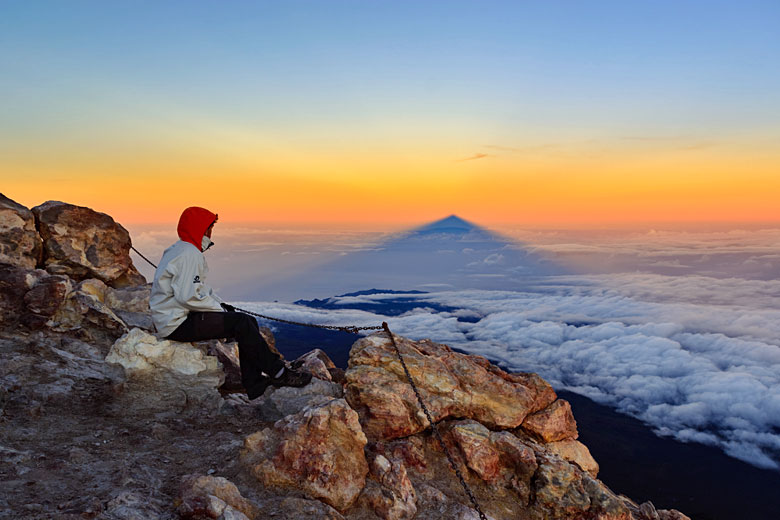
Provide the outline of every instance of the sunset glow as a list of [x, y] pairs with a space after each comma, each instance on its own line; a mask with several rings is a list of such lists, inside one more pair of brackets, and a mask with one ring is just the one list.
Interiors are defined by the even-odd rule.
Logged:
[[780, 76], [775, 62], [780, 46], [776, 3], [662, 2], [642, 6], [618, 2], [517, 5], [513, 2], [451, 2], [425, 6], [412, 2], [315, 2], [224, 6], [195, 2], [185, 10], [170, 2], [133, 4], [133, 9], [88, 1], [75, 10], [58, 3], [6, 5], [0, 25], [0, 63], [4, 71], [0, 126], [0, 176], [3, 193], [29, 207], [53, 198], [91, 207], [128, 223], [170, 222], [188, 205], [203, 205], [220, 213], [221, 222], [359, 224], [384, 228], [400, 227], [455, 214], [485, 225], [607, 227], [669, 222], [780, 222]]

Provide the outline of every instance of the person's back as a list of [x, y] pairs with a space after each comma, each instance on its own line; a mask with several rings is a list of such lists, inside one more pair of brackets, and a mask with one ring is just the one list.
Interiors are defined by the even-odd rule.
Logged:
[[235, 337], [238, 342], [242, 381], [250, 399], [260, 396], [270, 383], [276, 386], [303, 386], [310, 381], [312, 375], [299, 372], [287, 367], [280, 354], [270, 349], [261, 334], [256, 320], [249, 315], [238, 312], [231, 306], [222, 301], [206, 283], [208, 267], [203, 253], [212, 246], [211, 233], [219, 216], [203, 208], [189, 207], [181, 214], [177, 230], [180, 239], [165, 251], [156, 270], [150, 298], [151, 313], [159, 337], [182, 342]]

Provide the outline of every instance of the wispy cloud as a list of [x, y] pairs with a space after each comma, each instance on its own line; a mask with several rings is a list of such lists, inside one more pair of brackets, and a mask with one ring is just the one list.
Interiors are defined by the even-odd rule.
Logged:
[[671, 149], [681, 151], [692, 151], [712, 148], [717, 146], [718, 143], [711, 141], [705, 141], [697, 140], [691, 136], [626, 136], [621, 139], [628, 141], [635, 141], [653, 144], [658, 144], [671, 147]]
[[487, 157], [489, 157], [489, 154], [481, 153], [477, 153], [472, 156], [466, 158], [458, 159], [457, 158], [456, 162], [460, 162], [469, 161], [480, 159]]

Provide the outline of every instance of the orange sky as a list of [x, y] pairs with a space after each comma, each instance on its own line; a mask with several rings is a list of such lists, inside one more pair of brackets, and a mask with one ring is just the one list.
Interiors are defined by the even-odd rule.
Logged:
[[149, 223], [174, 221], [185, 206], [202, 205], [220, 213], [222, 222], [239, 222], [363, 224], [384, 227], [403, 226], [433, 220], [453, 213], [485, 225], [569, 226], [614, 225], [673, 222], [763, 222], [780, 220], [777, 197], [780, 192], [780, 153], [767, 153], [748, 145], [725, 145], [683, 149], [678, 145], [589, 143], [536, 150], [531, 147], [499, 150], [489, 147], [476, 147], [472, 151], [454, 149], [403, 154], [398, 150], [362, 154], [284, 150], [255, 157], [245, 151], [233, 155], [172, 153], [167, 157], [119, 154], [113, 157], [40, 158], [32, 165], [23, 162], [3, 167], [19, 173], [3, 179], [3, 192], [29, 207], [50, 199], [58, 199], [107, 212], [123, 223]]
[[485, 226], [556, 227], [625, 226], [672, 222], [780, 222], [780, 81], [777, 6], [765, 2], [752, 6], [681, 2], [571, 4], [564, 10], [549, 2], [498, 2], [492, 9], [479, 2], [334, 2], [303, 3], [305, 10], [284, 3], [200, 4], [186, 10], [165, 1], [134, 11], [104, 1], [78, 6], [18, 2], [3, 11], [0, 52], [0, 192], [29, 207], [53, 198], [98, 209], [130, 224], [173, 222], [186, 206], [201, 205], [220, 213], [221, 221], [345, 225], [390, 230], [455, 215]]

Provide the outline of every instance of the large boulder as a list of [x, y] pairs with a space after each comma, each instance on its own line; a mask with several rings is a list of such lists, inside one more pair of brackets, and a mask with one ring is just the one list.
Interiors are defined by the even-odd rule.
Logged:
[[189, 343], [184, 343], [167, 340], [160, 340], [154, 336], [140, 329], [133, 329], [116, 341], [106, 357], [106, 362], [119, 364], [132, 373], [142, 373], [152, 371], [167, 371], [187, 375], [194, 375], [219, 370], [216, 358], [204, 355], [202, 351], [194, 347]]
[[273, 427], [256, 432], [245, 439], [242, 461], [250, 467], [253, 474], [265, 487], [269, 487], [302, 491], [312, 498], [319, 499], [342, 512], [351, 506], [364, 487], [368, 466], [364, 453], [366, 438], [361, 429], [357, 414], [349, 406], [344, 399], [332, 399], [326, 403], [309, 407], [274, 423]]
[[42, 259], [42, 242], [35, 225], [35, 217], [29, 209], [19, 204], [0, 193], [0, 263], [6, 263], [29, 269], [34, 269], [39, 265]]
[[46, 270], [53, 274], [64, 274], [78, 281], [90, 278], [96, 278], [113, 287], [125, 287], [145, 284], [146, 280], [135, 268], [129, 255], [131, 243], [129, 234], [126, 229], [117, 223], [108, 215], [87, 208], [56, 201], [49, 201], [32, 209], [37, 220], [44, 247], [44, 262]]
[[[539, 378], [508, 374], [479, 356], [470, 356], [454, 352], [449, 347], [426, 340], [413, 341], [397, 336], [396, 341], [411, 375], [435, 422], [449, 417], [474, 419], [493, 429], [505, 429], [519, 427], [528, 415], [546, 407], [554, 401], [555, 395], [550, 386]], [[389, 338], [385, 333], [377, 333], [357, 341], [352, 347], [346, 377], [346, 397], [351, 406], [358, 411], [366, 435], [372, 439], [390, 439], [412, 435], [428, 427], [428, 423]]]
[[217, 389], [221, 385], [224, 376], [216, 358], [191, 344], [159, 339], [143, 330], [134, 328], [115, 341], [105, 359], [107, 363], [122, 365], [127, 375], [124, 390], [116, 399], [115, 404], [120, 413], [127, 415], [156, 413], [179, 415], [186, 410], [199, 415], [218, 411], [223, 402]]

